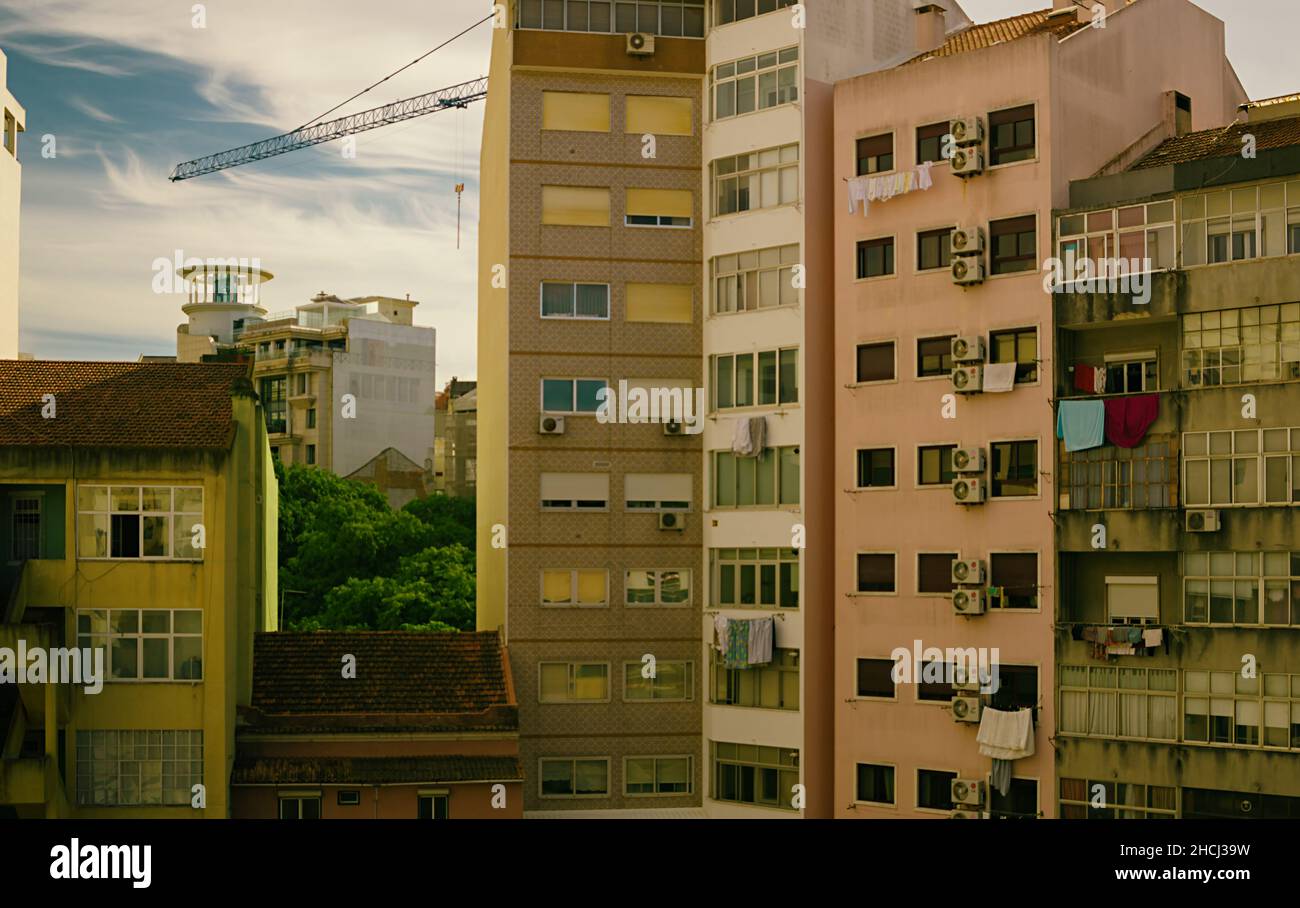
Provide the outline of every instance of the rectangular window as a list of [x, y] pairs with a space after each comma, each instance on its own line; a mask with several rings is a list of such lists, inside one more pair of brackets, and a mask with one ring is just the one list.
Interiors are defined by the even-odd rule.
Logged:
[[1008, 609], [1034, 609], [1038, 607], [1038, 555], [1034, 553], [992, 553], [990, 557], [990, 585], [1001, 593], [992, 602], [993, 607]]
[[894, 170], [893, 133], [888, 133], [869, 137], [856, 139], [856, 174], [861, 176]]
[[1031, 383], [1038, 379], [1038, 367], [1037, 332], [1036, 328], [1023, 328], [992, 332], [990, 336], [989, 363], [1017, 363], [1015, 383]]
[[951, 799], [951, 782], [957, 778], [957, 773], [922, 769], [917, 770], [917, 808], [950, 811], [955, 807]]
[[778, 50], [718, 65], [712, 70], [713, 90], [713, 118], [717, 120], [798, 101], [798, 46]]
[[858, 658], [856, 662], [856, 695], [860, 697], [894, 699], [896, 695], [893, 674], [894, 661], [889, 659]]
[[959, 553], [920, 553], [917, 557], [917, 593], [922, 594], [950, 594], [953, 588], [952, 577], [952, 564], [959, 558]]
[[918, 701], [929, 702], [949, 703], [957, 693], [953, 686], [956, 670], [956, 665], [928, 660], [921, 663], [920, 674], [915, 680], [917, 690], [916, 697]]
[[799, 200], [799, 144], [791, 144], [714, 160], [712, 167], [714, 217], [793, 203]]
[[1066, 452], [1061, 444], [1060, 487], [1068, 498], [1068, 509], [1143, 509], [1176, 507], [1177, 499], [1178, 455], [1176, 441], [1172, 436], [1150, 435], [1140, 447], [1129, 449], [1116, 446], [1107, 446], [1074, 452]]
[[1300, 627], [1300, 552], [1189, 552], [1185, 554], [1183, 567], [1184, 623], [1199, 625], [1255, 625]]
[[279, 819], [284, 820], [315, 820], [321, 818], [321, 798], [317, 796], [290, 796], [282, 795], [278, 797]]
[[539, 664], [539, 703], [584, 702], [601, 702], [609, 700], [609, 664], [605, 663], [543, 662]]
[[605, 227], [610, 226], [610, 192], [609, 188], [544, 185], [542, 189], [542, 225]]
[[1021, 497], [1038, 495], [1037, 441], [1025, 441], [997, 442], [992, 444], [992, 497]]
[[609, 133], [610, 129], [610, 96], [606, 94], [548, 91], [543, 91], [543, 130]]
[[895, 343], [891, 341], [868, 344], [858, 344], [856, 350], [856, 382], [863, 383], [892, 381], [896, 378], [895, 367]]
[[703, 38], [704, 34], [704, 0], [643, 0], [636, 2], [614, 2], [610, 0], [521, 0], [516, 6], [516, 27], [520, 29], [540, 29], [571, 32], [616, 33], [644, 32], [669, 37]]
[[11, 534], [11, 561], [18, 562], [40, 558], [42, 534], [41, 511], [41, 496], [20, 494], [12, 497]]
[[[1060, 783], [1060, 819], [1174, 819], [1177, 814], [1176, 788], [1169, 786], [1135, 784], [1110, 780], [1061, 778]], [[1100, 792], [1100, 799], [1093, 796]]]
[[1238, 671], [1202, 671], [1184, 670], [1183, 675], [1183, 742], [1221, 744], [1241, 747], [1300, 748], [1300, 675], [1263, 674], [1247, 678]]
[[1159, 390], [1159, 380], [1158, 359], [1154, 353], [1146, 354], [1107, 355], [1105, 359], [1106, 378], [1105, 393], [1112, 394], [1128, 394]]
[[600, 392], [608, 387], [608, 381], [600, 379], [543, 378], [541, 382], [541, 407], [544, 412], [569, 414], [584, 413], [595, 413], [601, 406]]
[[627, 473], [624, 478], [625, 507], [629, 510], [651, 510], [656, 511], [679, 510], [690, 510], [693, 497], [693, 478], [691, 474], [653, 473]]
[[265, 415], [267, 432], [273, 434], [284, 434], [287, 430], [287, 375], [273, 378], [264, 378], [260, 380], [260, 395]]
[[951, 344], [953, 335], [917, 339], [917, 378], [950, 376], [953, 366], [951, 355]]
[[948, 134], [949, 123], [945, 121], [920, 127], [916, 129], [916, 160], [918, 164], [926, 162], [936, 163], [943, 161], [943, 139]]
[[799, 262], [799, 244], [793, 244], [714, 257], [711, 262], [714, 292], [713, 311], [719, 314], [749, 311], [798, 304], [798, 289], [794, 285], [794, 268]]
[[689, 284], [667, 284], [627, 283], [625, 287], [626, 297], [626, 321], [652, 323], [691, 323], [694, 319], [694, 286]]
[[712, 796], [714, 800], [774, 807], [792, 810], [795, 787], [799, 781], [799, 751], [794, 749], [724, 742], [711, 742], [712, 782]]
[[1059, 733], [1110, 738], [1135, 738], [1172, 741], [1178, 738], [1177, 687], [1177, 671], [1173, 669], [1155, 669], [1120, 667], [1112, 665], [1060, 665], [1058, 669], [1060, 700], [1057, 719]]
[[[1059, 219], [1058, 257], [1062, 260], [1064, 273], [1071, 278], [1078, 274], [1078, 268], [1085, 259], [1090, 260], [1094, 275], [1099, 273], [1100, 261], [1120, 256], [1131, 266], [1136, 259], [1138, 271], [1160, 271], [1174, 268], [1176, 263], [1174, 211], [1173, 200], [1142, 205], [1065, 215]], [[1203, 252], [1204, 240], [1202, 222], [1201, 248]]]
[[798, 348], [786, 348], [778, 350], [765, 350], [754, 353], [716, 355], [713, 359], [713, 408], [717, 410], [758, 406], [770, 406], [798, 402]]
[[639, 569], [627, 571], [625, 577], [625, 606], [673, 606], [689, 604], [691, 600], [691, 571], [687, 569]]
[[1004, 795], [990, 786], [989, 790], [989, 817], [996, 819], [1038, 819], [1037, 795], [1039, 786], [1036, 780], [1012, 778], [1008, 792]]
[[626, 195], [625, 225], [649, 227], [690, 227], [693, 222], [693, 193], [689, 190], [627, 188]]
[[601, 510], [609, 508], [609, 473], [542, 473], [540, 478], [541, 494], [541, 505], [544, 510]]
[[1281, 304], [1183, 315], [1182, 324], [1183, 374], [1185, 383], [1193, 388], [1280, 380], [1285, 381], [1300, 379], [1300, 303]]
[[756, 507], [771, 507], [798, 504], [800, 496], [800, 446], [784, 446], [776, 448], [767, 448], [757, 457], [738, 456], [729, 451], [714, 451], [714, 508]]
[[721, 25], [754, 17], [795, 5], [798, 0], [719, 0], [714, 4], [715, 18], [715, 25]]
[[104, 648], [108, 671], [106, 681], [197, 681], [203, 679], [203, 623], [201, 610], [137, 609], [98, 609], [77, 611], [78, 648]]
[[746, 608], [799, 608], [799, 551], [795, 549], [757, 548], [719, 548], [711, 550], [711, 561], [714, 574], [713, 605]]
[[336, 797], [336, 802], [338, 806], [359, 806], [361, 802], [361, 792], [358, 790], [338, 790]]
[[951, 261], [951, 238], [952, 228], [940, 228], [940, 229], [921, 232], [917, 233], [917, 271], [949, 269]]
[[858, 279], [862, 279], [890, 275], [894, 274], [894, 237], [886, 237], [860, 241], [856, 245], [856, 274]]
[[624, 765], [624, 793], [628, 796], [679, 795], [690, 795], [693, 789], [692, 756], [646, 756], [642, 757], [626, 757]]
[[449, 794], [432, 794], [426, 795], [422, 794], [418, 796], [417, 818], [422, 819], [449, 819]]
[[316, 445], [312, 444], [308, 444], [306, 447], [306, 463], [313, 466], [316, 462]]
[[1033, 104], [1000, 111], [991, 112], [988, 119], [989, 133], [990, 163], [996, 165], [1033, 159], [1036, 153], [1035, 142], [1035, 120]]
[[896, 488], [895, 451], [891, 448], [881, 448], [879, 449], [858, 449], [857, 454], [857, 488]]
[[315, 429], [317, 426], [317, 409], [313, 407], [307, 410], [307, 429]]
[[656, 660], [653, 677], [645, 677], [645, 664], [639, 661], [624, 663], [624, 701], [652, 700], [659, 701], [687, 701], [693, 699], [693, 663], [686, 661], [676, 661]]
[[795, 649], [778, 649], [773, 649], [772, 662], [743, 668], [729, 668], [719, 653], [713, 652], [711, 665], [712, 683], [710, 703], [722, 705], [774, 709], [797, 710], [800, 702], [799, 651]]
[[891, 553], [858, 553], [857, 558], [857, 591], [868, 593], [884, 593], [891, 594], [896, 592], [896, 556]]
[[587, 319], [608, 319], [610, 312], [609, 302], [610, 294], [609, 284], [559, 281], [542, 281], [541, 286], [541, 318]]
[[1300, 430], [1278, 428], [1189, 433], [1183, 435], [1183, 504], [1189, 507], [1290, 506], [1300, 501]]
[[603, 569], [547, 569], [542, 572], [542, 606], [603, 607], [608, 604], [608, 571]]
[[1112, 624], [1139, 623], [1159, 623], [1159, 589], [1158, 578], [1154, 576], [1105, 576], [1107, 621]]
[[990, 270], [992, 275], [1037, 270], [1036, 218], [1033, 214], [1028, 216], [991, 221], [989, 227], [991, 248], [990, 259]]
[[856, 780], [855, 801], [860, 802], [893, 805], [895, 801], [895, 788], [894, 767], [878, 764], [857, 763], [856, 768]]
[[939, 485], [950, 486], [956, 474], [952, 465], [952, 456], [957, 447], [956, 445], [936, 445], [918, 447], [918, 485], [925, 486]]
[[694, 134], [693, 101], [688, 97], [626, 95], [625, 99], [626, 111], [625, 134], [631, 135], [680, 136], [690, 136]]
[[580, 798], [607, 797], [609, 793], [609, 758], [597, 757], [593, 758], [547, 758], [540, 760], [540, 788], [539, 793], [542, 798]]
[[87, 559], [203, 560], [203, 549], [195, 547], [196, 527], [203, 525], [203, 489], [199, 487], [80, 485], [77, 491], [78, 556]]
[[76, 735], [76, 798], [79, 806], [190, 806], [193, 797], [192, 786], [204, 782], [203, 730], [77, 730]]

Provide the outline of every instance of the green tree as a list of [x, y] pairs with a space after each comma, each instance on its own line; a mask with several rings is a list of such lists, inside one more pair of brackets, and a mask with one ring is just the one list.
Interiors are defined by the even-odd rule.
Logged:
[[474, 626], [475, 562], [473, 553], [462, 545], [426, 549], [402, 558], [394, 576], [378, 576], [367, 579], [351, 578], [326, 593], [324, 613], [318, 618], [318, 626], [331, 629], [421, 630], [472, 630]]
[[460, 544], [474, 551], [476, 538], [476, 508], [474, 499], [440, 495], [410, 501], [403, 509], [434, 529], [437, 535], [436, 545]]

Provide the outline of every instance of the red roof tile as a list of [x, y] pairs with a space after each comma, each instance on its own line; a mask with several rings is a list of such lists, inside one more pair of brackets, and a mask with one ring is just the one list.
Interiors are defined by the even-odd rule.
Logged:
[[1050, 8], [980, 24], [976, 24], [950, 36], [939, 47], [908, 60], [903, 65], [914, 63], [935, 57], [945, 57], [1006, 43], [1034, 35], [1048, 33], [1063, 37], [1085, 27], [1087, 23], [1079, 23], [1073, 15], [1062, 15], [1049, 18]]
[[237, 757], [232, 771], [231, 784], [416, 784], [479, 781], [522, 781], [523, 775], [519, 760], [512, 756], [416, 756], [347, 758], [296, 757], [292, 758], [263, 758]]
[[1246, 122], [1234, 123], [1224, 127], [1196, 132], [1169, 138], [1151, 151], [1129, 169], [1135, 170], [1186, 163], [1202, 159], [1240, 157], [1243, 147], [1243, 135], [1254, 135], [1257, 151], [1300, 145], [1300, 116], [1250, 123]]

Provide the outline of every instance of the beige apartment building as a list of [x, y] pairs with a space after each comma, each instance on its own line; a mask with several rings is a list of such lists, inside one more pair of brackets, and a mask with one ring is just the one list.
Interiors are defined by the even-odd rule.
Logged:
[[0, 50], [0, 110], [3, 114], [0, 157], [0, 359], [16, 359], [18, 354], [19, 322], [19, 233], [21, 190], [21, 165], [18, 159], [18, 137], [25, 129], [26, 115], [23, 107], [7, 88], [7, 57]]

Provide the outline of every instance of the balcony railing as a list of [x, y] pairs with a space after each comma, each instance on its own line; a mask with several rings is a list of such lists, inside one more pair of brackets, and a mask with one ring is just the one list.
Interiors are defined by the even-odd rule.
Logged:
[[1178, 440], [1176, 434], [1150, 435], [1141, 446], [1131, 449], [1114, 446], [1105, 446], [1083, 451], [1066, 452], [1062, 443], [1059, 448], [1060, 466], [1059, 487], [1062, 492], [1062, 507], [1069, 510], [1128, 509], [1168, 509], [1178, 507]]

